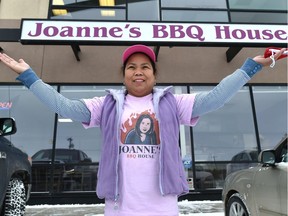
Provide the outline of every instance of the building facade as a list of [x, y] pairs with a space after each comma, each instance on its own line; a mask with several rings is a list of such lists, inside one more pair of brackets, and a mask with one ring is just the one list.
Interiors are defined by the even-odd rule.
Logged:
[[[154, 41], [143, 41], [155, 49], [159, 74], [157, 78], [157, 85], [162, 88], [173, 84], [174, 93], [192, 93], [210, 90], [225, 77], [241, 66], [247, 58], [263, 54], [266, 47], [274, 46], [281, 47], [287, 46], [287, 0], [272, 1], [252, 0], [248, 1], [232, 0], [181, 1], [163, 0], [137, 1], [123, 0], [92, 1], [88, 0], [0, 0], [0, 50], [17, 59], [22, 58], [31, 66], [40, 78], [68, 98], [88, 98], [105, 95], [105, 90], [111, 88], [123, 88], [121, 69], [121, 54], [128, 45], [142, 42], [134, 40], [85, 42], [77, 40], [66, 41], [38, 40], [22, 40], [22, 19], [62, 22], [101, 23], [106, 22], [118, 24], [124, 23], [157, 24], [196, 24], [249, 25], [271, 27], [280, 25], [283, 29], [280, 42], [262, 43], [236, 43], [176, 42], [170, 38], [158, 43]], [[266, 67], [249, 81], [223, 108], [203, 116], [195, 128], [181, 126], [179, 143], [191, 193], [181, 198], [196, 199], [221, 199], [221, 191], [226, 175], [236, 170], [245, 168], [257, 163], [257, 154], [263, 149], [273, 147], [287, 132], [287, 59], [276, 62], [275, 68]], [[33, 157], [33, 185], [30, 203], [90, 203], [103, 202], [96, 197], [97, 171], [101, 148], [100, 128], [85, 129], [78, 123], [54, 114], [32, 95], [30, 91], [15, 80], [16, 75], [0, 64], [0, 114], [4, 117], [8, 116], [16, 118], [19, 132], [10, 138], [15, 145]], [[240, 38], [243, 32], [239, 31], [235, 36]], [[47, 29], [47, 35], [54, 33]]]

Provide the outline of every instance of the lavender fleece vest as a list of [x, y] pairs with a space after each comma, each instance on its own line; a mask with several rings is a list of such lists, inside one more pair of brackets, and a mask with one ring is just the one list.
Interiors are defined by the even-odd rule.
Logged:
[[[170, 88], [163, 89], [154, 89], [153, 94], [153, 102], [156, 115], [159, 121], [160, 131], [160, 155], [159, 159], [160, 166], [159, 181], [159, 185], [162, 195], [172, 194], [173, 195], [179, 195], [187, 193], [189, 191], [184, 169], [184, 168], [180, 154], [179, 141], [179, 118], [175, 98], [169, 90]], [[97, 188], [97, 193], [98, 197], [113, 200], [117, 200], [118, 196], [118, 168], [119, 152], [118, 148], [120, 141], [119, 130], [120, 132], [120, 122], [125, 95], [123, 91], [114, 91], [107, 95], [104, 101], [100, 126], [102, 131], [103, 142], [101, 158], [99, 165]]]

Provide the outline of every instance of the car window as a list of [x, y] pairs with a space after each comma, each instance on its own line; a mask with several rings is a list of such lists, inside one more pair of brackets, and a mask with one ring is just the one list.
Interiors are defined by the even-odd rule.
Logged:
[[77, 154], [78, 152], [76, 151], [67, 149], [63, 150], [56, 149], [55, 159], [67, 163], [79, 162], [78, 154]]
[[51, 160], [51, 150], [47, 150], [45, 151], [40, 151], [34, 155], [32, 157], [33, 160]]
[[80, 160], [83, 161], [85, 161], [83, 160], [89, 157], [84, 153], [85, 152], [80, 151]]
[[83, 152], [84, 157], [83, 160], [86, 158], [89, 158], [87, 154]]
[[248, 152], [247, 154], [243, 153], [242, 156], [241, 160], [244, 161], [246, 161], [250, 159], [248, 156]]
[[84, 157], [83, 158], [83, 153], [81, 152], [79, 152], [79, 160], [82, 161], [83, 161]]
[[[66, 163], [78, 163], [80, 159], [79, 151], [78, 150], [64, 149], [56, 149], [55, 154], [55, 161], [60, 161]], [[50, 149], [48, 150], [42, 150], [37, 153], [33, 156], [32, 157], [33, 160], [51, 160], [52, 156], [52, 150]]]
[[242, 153], [238, 154], [235, 156], [234, 156], [232, 160], [235, 161], [240, 161], [242, 156], [241, 154]]
[[258, 152], [256, 151], [251, 151], [249, 154], [251, 159], [254, 161], [257, 161], [258, 159]]
[[287, 142], [283, 147], [282, 151], [281, 152], [281, 162], [288, 162], [288, 158], [287, 147]]

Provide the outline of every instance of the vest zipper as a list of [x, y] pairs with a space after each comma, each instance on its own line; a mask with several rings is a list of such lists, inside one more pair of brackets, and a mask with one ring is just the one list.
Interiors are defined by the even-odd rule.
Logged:
[[[163, 149], [162, 142], [161, 123], [161, 120], [159, 114], [159, 103], [160, 99], [163, 95], [163, 93], [160, 95], [158, 94], [159, 97], [156, 97], [152, 100], [154, 101], [154, 108], [156, 115], [157, 119], [158, 117], [159, 129], [160, 145], [159, 162], [159, 187], [161, 195], [164, 196], [164, 194], [162, 182], [162, 162], [161, 164], [162, 158], [162, 153]], [[153, 97], [156, 96], [156, 94], [154, 94]]]
[[[114, 210], [116, 210], [120, 207], [118, 205], [119, 193], [119, 187], [118, 189], [119, 183], [118, 167], [119, 163], [119, 153], [118, 149], [120, 149], [117, 147], [117, 151], [116, 166], [116, 178], [115, 193], [114, 206]], [[120, 112], [120, 110], [122, 107], [120, 107], [120, 103], [118, 97], [113, 94], [113, 96], [116, 101], [116, 113], [118, 114], [118, 118], [116, 123], [117, 125], [116, 130], [117, 130], [116, 134], [117, 140], [117, 145], [118, 147], [120, 143], [120, 137], [119, 133], [121, 120], [122, 116], [122, 112]], [[121, 105], [123, 106], [123, 104]]]

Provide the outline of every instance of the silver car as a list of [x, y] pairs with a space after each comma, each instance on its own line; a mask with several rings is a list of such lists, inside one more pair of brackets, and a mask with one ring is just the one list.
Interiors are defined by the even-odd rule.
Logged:
[[286, 135], [274, 149], [262, 151], [259, 155], [259, 164], [255, 167], [234, 172], [226, 177], [222, 193], [222, 199], [224, 204], [225, 216], [267, 216], [276, 215], [287, 216], [287, 175], [288, 165], [287, 142], [287, 137]]

